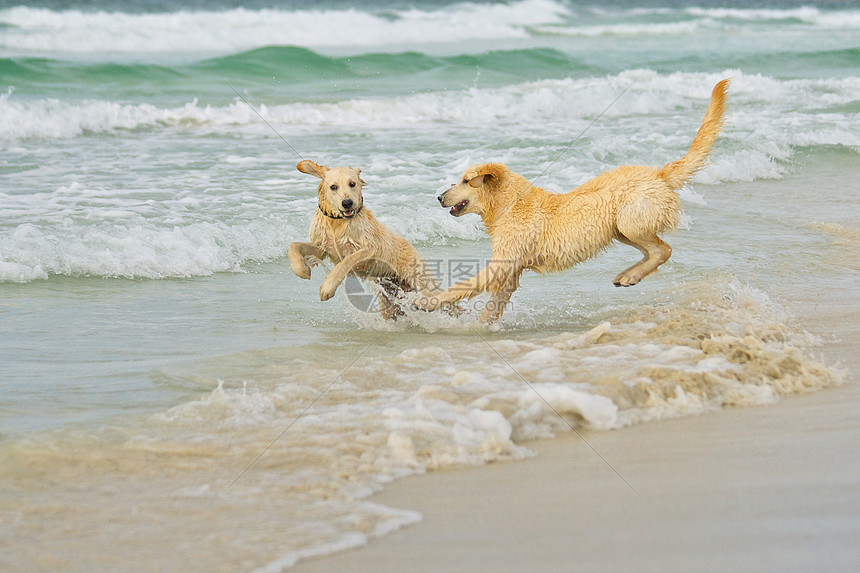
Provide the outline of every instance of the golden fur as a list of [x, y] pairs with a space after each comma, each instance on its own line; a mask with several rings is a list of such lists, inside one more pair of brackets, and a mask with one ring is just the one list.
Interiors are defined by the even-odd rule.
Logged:
[[493, 295], [481, 317], [483, 323], [499, 319], [525, 268], [542, 273], [559, 271], [595, 256], [615, 240], [634, 247], [643, 254], [643, 259], [620, 273], [612, 282], [617, 286], [633, 286], [671, 257], [671, 248], [657, 235], [675, 229], [680, 216], [680, 199], [677, 192], [703, 165], [722, 127], [729, 80], [723, 80], [715, 86], [707, 112], [687, 154], [682, 158], [659, 168], [639, 166], [623, 166], [604, 173], [566, 194], [554, 194], [533, 186], [527, 179], [510, 171], [504, 164], [489, 163], [471, 166], [460, 181], [440, 196], [439, 200], [456, 217], [470, 212], [480, 215], [491, 240], [491, 259], [489, 264], [475, 276], [454, 285], [441, 296], [425, 302], [424, 309], [433, 310], [488, 291]]
[[378, 294], [381, 312], [387, 318], [395, 318], [404, 312], [393, 302], [399, 288], [405, 291], [419, 291], [426, 296], [434, 296], [442, 292], [434, 278], [430, 274], [424, 261], [411, 244], [381, 224], [363, 204], [362, 190], [365, 183], [360, 177], [360, 170], [349, 167], [336, 167], [331, 169], [306, 160], [297, 165], [298, 171], [321, 178], [318, 188], [319, 207], [313, 218], [310, 228], [310, 242], [292, 242], [288, 253], [292, 271], [301, 278], [310, 279], [311, 267], [325, 258], [330, 258], [335, 265], [320, 287], [320, 298], [323, 302], [333, 297], [338, 287], [349, 274], [376, 281], [382, 288]]

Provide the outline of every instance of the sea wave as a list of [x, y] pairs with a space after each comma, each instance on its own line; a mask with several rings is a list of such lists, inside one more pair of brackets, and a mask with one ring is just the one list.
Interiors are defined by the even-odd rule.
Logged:
[[52, 85], [92, 92], [99, 89], [99, 82], [109, 82], [114, 90], [139, 90], [142, 85], [156, 85], [162, 90], [191, 92], [207, 84], [216, 88], [222, 87], [224, 79], [248, 81], [260, 86], [272, 86], [274, 78], [293, 90], [297, 85], [362, 80], [391, 80], [400, 77], [420, 78], [432, 74], [426, 81], [429, 88], [439, 89], [453, 82], [460, 83], [465, 74], [472, 78], [478, 69], [485, 74], [499, 73], [515, 80], [558, 77], [599, 72], [603, 70], [582, 63], [573, 56], [552, 48], [538, 48], [483, 51], [479, 53], [453, 56], [434, 56], [414, 51], [395, 53], [378, 53], [350, 56], [327, 56], [306, 48], [287, 46], [267, 46], [224, 56], [204, 59], [190, 64], [164, 64], [66, 61], [52, 58], [0, 58], [0, 78], [8, 85]]
[[[251, 107], [239, 98], [227, 105], [202, 104], [196, 99], [177, 107], [160, 107], [147, 103], [138, 104], [99, 100], [17, 99], [13, 87], [0, 96], [0, 142], [27, 139], [56, 139], [146, 127], [175, 127], [261, 125], [260, 116], [276, 125], [293, 126], [328, 127], [346, 124], [359, 128], [386, 128], [427, 123], [454, 123], [472, 125], [502, 122], [533, 121], [573, 122], [592, 118], [599, 114], [608, 117], [648, 116], [699, 110], [710, 95], [709, 88], [722, 77], [734, 77], [731, 100], [734, 113], [763, 113], [779, 115], [813, 109], [820, 114], [854, 104], [860, 91], [860, 77], [813, 80], [782, 80], [730, 70], [715, 74], [677, 73], [664, 76], [649, 70], [631, 70], [613, 77], [597, 78], [542, 80], [501, 87], [435, 91], [405, 95], [352, 98], [327, 102], [299, 102], [279, 105], [256, 101], [253, 88], [242, 90]], [[847, 138], [834, 144], [859, 145], [850, 114], [846, 114], [842, 120]], [[628, 85], [629, 89], [622, 105], [605, 108]], [[802, 120], [814, 123], [818, 115], [805, 114]], [[827, 125], [834, 125], [833, 117], [827, 117]]]
[[825, 10], [812, 6], [802, 6], [794, 8], [751, 9], [741, 8], [704, 8], [692, 7], [683, 9], [683, 12], [689, 15], [717, 20], [730, 20], [772, 22], [796, 22], [828, 29], [847, 29], [860, 28], [860, 10]]
[[6, 237], [0, 237], [0, 282], [27, 282], [55, 275], [162, 279], [212, 275], [217, 272], [239, 272], [243, 265], [253, 261], [265, 262], [284, 256], [291, 241], [301, 234], [280, 220], [259, 221], [243, 226], [212, 222], [197, 222], [179, 226], [138, 222], [123, 224], [111, 219], [110, 214], [115, 211], [93, 209], [91, 213], [92, 218], [105, 220], [104, 224], [74, 225], [64, 229], [49, 228], [42, 225], [24, 224], [15, 227]]
[[[549, 34], [590, 37], [608, 35], [632, 36], [695, 35], [708, 30], [750, 25], [797, 26], [819, 30], [852, 30], [860, 28], [860, 10], [828, 10], [815, 7], [760, 9], [700, 8], [664, 9], [608, 9], [599, 7], [577, 6], [558, 0], [521, 0], [508, 3], [454, 3], [443, 7], [285, 9], [230, 9], [144, 13], [68, 10], [59, 11], [21, 6], [0, 10], [0, 55], [33, 56], [55, 55], [94, 58], [118, 57], [138, 59], [152, 55], [173, 59], [204, 54], [232, 54], [267, 46], [296, 46], [328, 50], [366, 51], [402, 46], [448, 46], [490, 41], [516, 41]], [[322, 35], [321, 29], [342, 31]]]
[[[280, 131], [327, 130], [348, 124], [351, 130], [404, 130], [421, 126], [445, 139], [450, 129], [501, 125], [523, 137], [539, 137], [551, 145], [560, 125], [568, 126], [566, 133], [572, 134], [600, 115], [605, 130], [629, 130], [638, 118], [673, 117], [673, 129], [665, 133], [653, 149], [655, 159], [643, 158], [638, 161], [659, 162], [689, 146], [689, 131], [698, 126], [699, 117], [707, 102], [710, 87], [724, 77], [733, 77], [730, 101], [730, 122], [723, 138], [743, 140], [743, 152], [768, 149], [770, 156], [781, 159], [790, 157], [792, 145], [837, 145], [860, 149], [857, 113], [853, 113], [860, 91], [860, 78], [782, 80], [730, 70], [717, 74], [677, 73], [665, 76], [648, 70], [632, 70], [613, 77], [533, 81], [495, 88], [476, 87], [392, 96], [350, 98], [337, 101], [270, 104], [255, 99], [253, 88], [227, 105], [202, 104], [196, 99], [176, 107], [87, 99], [79, 101], [17, 98], [12, 88], [0, 97], [0, 141], [52, 140], [120, 133], [137, 129], [163, 129], [225, 133], [242, 126], [271, 136], [270, 128], [261, 118]], [[629, 140], [621, 150], [628, 156], [637, 146]], [[620, 103], [607, 107], [625, 88], [629, 88]], [[552, 125], [554, 134], [547, 140], [547, 126]]]
[[[294, 10], [270, 9], [252, 10], [238, 8], [221, 11], [187, 11], [141, 14], [114, 12], [55, 11], [21, 6], [0, 11], [0, 50], [7, 53], [36, 55], [53, 54], [106, 56], [112, 54], [140, 55], [145, 54], [228, 54], [271, 45], [287, 45], [308, 47], [361, 49], [390, 45], [441, 44], [460, 41], [467, 34], [470, 41], [493, 39], [514, 39], [528, 37], [526, 26], [556, 22], [568, 11], [562, 3], [551, 0], [522, 0], [508, 4], [456, 4], [437, 10], [408, 9], [371, 12], [354, 9], [304, 9]], [[338, 31], [338, 33], [320, 33], [321, 29]]]

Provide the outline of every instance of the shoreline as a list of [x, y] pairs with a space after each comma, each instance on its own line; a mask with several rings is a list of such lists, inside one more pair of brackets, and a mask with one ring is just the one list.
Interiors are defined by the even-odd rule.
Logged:
[[526, 444], [538, 454], [531, 459], [434, 472], [398, 480], [370, 498], [374, 502], [423, 514], [422, 521], [353, 549], [302, 561], [289, 570], [301, 573], [336, 571], [366, 572], [477, 571], [510, 572], [529, 570], [546, 571], [856, 571], [860, 562], [860, 429], [855, 404], [860, 403], [860, 360], [854, 351], [860, 338], [848, 315], [840, 342], [831, 341], [816, 350], [845, 371], [845, 383], [812, 393], [787, 396], [772, 405], [731, 408], [608, 431], [582, 432], [587, 444], [574, 433]]

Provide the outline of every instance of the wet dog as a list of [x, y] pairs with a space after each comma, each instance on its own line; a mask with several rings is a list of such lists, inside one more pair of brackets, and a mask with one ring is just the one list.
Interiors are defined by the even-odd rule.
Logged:
[[464, 173], [461, 180], [437, 198], [456, 217], [471, 213], [479, 214], [491, 239], [491, 261], [477, 275], [452, 286], [441, 296], [424, 302], [425, 310], [433, 310], [488, 291], [492, 296], [481, 316], [482, 322], [492, 322], [500, 318], [525, 268], [543, 273], [563, 270], [598, 254], [615, 240], [633, 247], [642, 252], [642, 259], [613, 278], [615, 286], [633, 286], [670, 258], [671, 248], [658, 235], [675, 228], [680, 218], [680, 198], [677, 192], [704, 164], [722, 127], [729, 80], [723, 80], [715, 86], [703, 121], [686, 156], [661, 168], [638, 166], [622, 166], [598, 176], [566, 194], [554, 194], [533, 186], [528, 180], [498, 163], [475, 164]]
[[378, 222], [363, 202], [362, 188], [366, 185], [360, 176], [361, 170], [349, 167], [328, 168], [306, 160], [296, 165], [299, 171], [319, 178], [318, 195], [318, 208], [310, 225], [310, 242], [294, 242], [290, 245], [288, 253], [292, 271], [301, 278], [310, 279], [311, 267], [328, 257], [335, 265], [322, 284], [319, 297], [323, 302], [333, 297], [339, 285], [350, 275], [375, 281], [380, 287], [377, 294], [382, 315], [390, 319], [403, 314], [403, 308], [397, 302], [399, 291], [418, 291], [425, 296], [437, 296], [442, 292], [423, 259], [411, 244]]

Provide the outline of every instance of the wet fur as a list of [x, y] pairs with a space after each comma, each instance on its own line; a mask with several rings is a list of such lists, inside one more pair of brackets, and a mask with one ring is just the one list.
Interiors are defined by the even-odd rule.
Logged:
[[321, 178], [318, 188], [319, 207], [311, 222], [309, 242], [292, 242], [288, 253], [292, 271], [301, 278], [310, 279], [312, 266], [328, 257], [335, 265], [320, 287], [320, 298], [323, 302], [333, 297], [338, 287], [349, 274], [376, 281], [382, 288], [378, 295], [381, 311], [386, 318], [395, 318], [404, 312], [395, 302], [398, 289], [405, 291], [419, 291], [425, 296], [435, 296], [442, 292], [436, 281], [429, 272], [424, 261], [411, 244], [377, 221], [368, 208], [363, 205], [362, 190], [366, 183], [360, 178], [360, 170], [349, 167], [328, 168], [309, 161], [302, 161], [297, 166], [298, 171]]
[[658, 235], [675, 229], [680, 217], [680, 198], [677, 192], [704, 164], [722, 127], [729, 79], [715, 85], [707, 112], [687, 154], [682, 158], [659, 168], [640, 166], [623, 166], [604, 173], [566, 194], [554, 194], [533, 186], [528, 180], [498, 163], [475, 164], [466, 171], [460, 181], [440, 196], [438, 200], [456, 216], [472, 213], [480, 215], [491, 240], [491, 262], [475, 276], [454, 285], [441, 296], [424, 304], [425, 309], [432, 310], [487, 291], [493, 294], [480, 318], [484, 322], [492, 322], [500, 318], [525, 268], [543, 273], [563, 270], [598, 254], [615, 240], [634, 247], [642, 253], [643, 259], [616, 275], [613, 283], [617, 286], [632, 286], [654, 271], [670, 257], [672, 250]]

